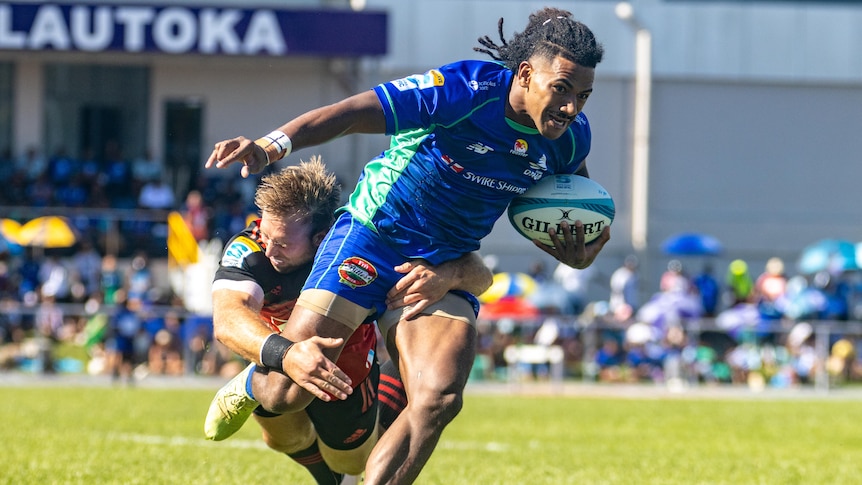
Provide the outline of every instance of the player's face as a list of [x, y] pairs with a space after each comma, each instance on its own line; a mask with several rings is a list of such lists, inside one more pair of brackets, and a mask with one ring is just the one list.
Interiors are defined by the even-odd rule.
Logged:
[[265, 254], [269, 259], [273, 267], [278, 271], [284, 273], [291, 271], [313, 259], [317, 248], [312, 241], [311, 224], [301, 219], [276, 217], [264, 211], [261, 218], [260, 228], [261, 241], [265, 247]]
[[518, 81], [523, 90], [523, 97], [520, 112], [525, 121], [520, 121], [526, 125], [535, 127], [541, 135], [549, 139], [557, 139], [566, 131], [578, 113], [580, 113], [593, 89], [595, 69], [581, 66], [560, 56], [550, 60], [540, 56], [534, 56], [529, 62], [521, 63], [518, 74]]

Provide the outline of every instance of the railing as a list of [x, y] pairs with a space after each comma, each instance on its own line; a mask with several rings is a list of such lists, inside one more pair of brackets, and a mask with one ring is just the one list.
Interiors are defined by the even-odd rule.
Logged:
[[[630, 324], [596, 319], [557, 315], [517, 320], [480, 320], [477, 325], [484, 337], [495, 333], [518, 334], [521, 338], [516, 342], [510, 342], [498, 350], [504, 355], [508, 372], [504, 378], [510, 382], [523, 377], [519, 365], [548, 365], [548, 379], [558, 384], [568, 379], [596, 380], [598, 374], [595, 363], [595, 356], [601, 345], [603, 334], [624, 335]], [[817, 363], [810, 385], [819, 391], [829, 391], [833, 377], [828, 371], [826, 365], [830, 358], [833, 341], [838, 337], [845, 338], [854, 343], [862, 341], [862, 321], [831, 321], [808, 321], [813, 330], [811, 337]], [[205, 335], [211, 348], [214, 344], [212, 337], [211, 317], [190, 312], [174, 306], [147, 306], [141, 314], [143, 318], [161, 317], [170, 312], [176, 314], [182, 323], [184, 357], [191, 359], [190, 337]], [[728, 343], [734, 338], [744, 340], [736, 344], [756, 342], [752, 334], [754, 330], [735, 332], [719, 327], [713, 318], [683, 320], [681, 324], [687, 345], [696, 345], [705, 331], [728, 336]], [[25, 321], [32, 327], [38, 314], [44, 307], [6, 300], [0, 304], [0, 327], [12, 322], [19, 325]], [[758, 335], [768, 335], [775, 346], [782, 346], [798, 321], [780, 320], [767, 324], [761, 323], [755, 328]], [[552, 346], [537, 346], [532, 338], [546, 318], [556, 318], [560, 337]], [[83, 304], [55, 304], [65, 318], [88, 318]], [[566, 344], [575, 342], [580, 350], [579, 361], [571, 361], [571, 354], [563, 355]], [[109, 315], [115, 310], [107, 304], [99, 310]], [[186, 373], [197, 372], [191, 362], [187, 362]], [[478, 378], [494, 378], [489, 372], [483, 376], [480, 372], [473, 375]], [[480, 357], [489, 349], [479, 348]], [[576, 367], [578, 372], [570, 372]]]
[[[518, 320], [506, 322], [505, 332], [517, 331], [522, 337], [520, 342], [505, 347], [505, 359], [509, 367], [507, 379], [511, 381], [522, 377], [523, 372], [518, 371], [517, 366], [548, 365], [550, 370], [549, 377], [556, 384], [564, 378], [559, 366], [559, 345], [541, 347], [534, 345], [530, 337], [548, 316]], [[784, 320], [758, 324], [756, 328], [745, 327], [729, 330], [718, 326], [713, 318], [687, 319], [680, 322], [685, 334], [685, 345], [696, 346], [706, 331], [723, 336], [739, 345], [746, 345], [756, 348], [764, 347], [763, 336], [768, 336], [774, 347], [783, 347], [787, 336], [798, 322], [791, 320]], [[587, 320], [569, 316], [550, 316], [556, 320], [564, 340], [574, 338], [582, 347], [581, 362], [567, 362], [579, 366], [581, 379], [585, 381], [595, 381], [599, 375], [595, 359], [602, 342], [602, 334], [609, 333], [623, 335], [630, 324], [597, 319]], [[819, 391], [829, 391], [833, 378], [827, 368], [833, 339], [839, 337], [846, 338], [852, 342], [862, 341], [862, 321], [807, 321], [813, 328], [812, 338], [817, 361], [811, 385]], [[484, 321], [485, 326], [495, 332], [500, 327], [499, 321]], [[691, 376], [687, 376], [686, 385], [692, 384]]]

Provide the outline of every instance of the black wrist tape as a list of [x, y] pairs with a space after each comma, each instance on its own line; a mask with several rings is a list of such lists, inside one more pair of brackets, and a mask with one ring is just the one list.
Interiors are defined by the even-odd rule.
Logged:
[[294, 343], [278, 334], [271, 334], [266, 340], [261, 348], [260, 355], [263, 366], [269, 369], [284, 373], [283, 364], [283, 359], [287, 352]]

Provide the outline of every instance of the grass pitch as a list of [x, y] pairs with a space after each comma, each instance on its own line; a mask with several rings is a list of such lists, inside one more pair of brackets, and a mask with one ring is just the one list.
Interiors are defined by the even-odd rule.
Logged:
[[[462, 413], [449, 427], [417, 483], [424, 484], [823, 484], [858, 482], [862, 468], [859, 458], [862, 447], [862, 401], [837, 399], [719, 399], [635, 397], [533, 396], [468, 393]], [[294, 462], [265, 448], [259, 438], [259, 427], [252, 421], [231, 439], [216, 444], [202, 439], [202, 421], [215, 388], [172, 389], [60, 386], [0, 386], [0, 417], [3, 423], [0, 483], [19, 484], [311, 484], [310, 476]]]

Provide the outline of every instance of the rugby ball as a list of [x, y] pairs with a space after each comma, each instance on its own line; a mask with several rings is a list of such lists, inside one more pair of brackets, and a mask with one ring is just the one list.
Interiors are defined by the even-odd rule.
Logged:
[[593, 241], [601, 234], [602, 230], [613, 222], [615, 211], [614, 201], [608, 192], [598, 183], [591, 179], [576, 175], [552, 175], [544, 178], [524, 193], [511, 201], [508, 210], [508, 217], [513, 227], [522, 235], [530, 240], [536, 239], [549, 246], [555, 246], [547, 232], [550, 228], [554, 228], [559, 238], [563, 238], [561, 224], [564, 220], [569, 223], [573, 236], [575, 231], [575, 221], [580, 220], [584, 226], [586, 243]]

